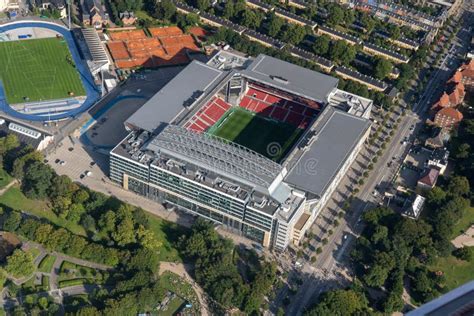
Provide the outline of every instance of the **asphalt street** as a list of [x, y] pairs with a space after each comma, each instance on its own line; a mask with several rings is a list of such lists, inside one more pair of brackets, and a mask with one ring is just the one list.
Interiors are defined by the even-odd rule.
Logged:
[[[390, 184], [390, 180], [393, 175], [393, 170], [397, 168], [397, 164], [391, 168], [387, 168], [387, 161], [391, 161], [394, 156], [402, 157], [407, 154], [410, 144], [405, 144], [401, 141], [406, 137], [411, 140], [414, 135], [427, 117], [427, 111], [434, 100], [441, 93], [440, 89], [452, 73], [456, 67], [458, 56], [465, 53], [470, 39], [466, 29], [461, 29], [437, 70], [432, 73], [420, 100], [401, 120], [391, 142], [378, 161], [364, 185], [358, 194], [351, 214], [340, 220], [340, 225], [332, 229], [334, 233], [328, 238], [328, 244], [323, 248], [323, 252], [317, 256], [318, 260], [314, 266], [307, 262], [300, 273], [303, 277], [303, 283], [292, 298], [287, 310], [287, 315], [301, 315], [307, 306], [321, 293], [331, 288], [337, 287], [345, 283], [339, 277], [341, 271], [345, 270], [345, 260], [353, 243], [364, 227], [358, 220], [365, 210], [377, 204], [377, 199], [372, 193], [376, 189], [382, 193]], [[460, 18], [465, 27], [469, 27], [467, 19]], [[396, 159], [399, 164], [404, 159]], [[410, 127], [416, 125], [415, 130]], [[320, 216], [328, 211], [324, 210]], [[338, 282], [330, 282], [336, 280]]]

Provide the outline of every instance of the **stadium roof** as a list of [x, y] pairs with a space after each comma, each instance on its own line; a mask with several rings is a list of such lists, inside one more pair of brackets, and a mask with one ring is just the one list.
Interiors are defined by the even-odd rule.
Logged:
[[212, 88], [220, 82], [219, 77], [226, 75], [222, 71], [197, 61], [193, 61], [157, 93], [150, 99], [125, 122], [147, 131], [152, 132], [164, 124], [171, 122], [181, 111], [190, 106], [201, 97], [204, 91]]
[[263, 156], [242, 146], [205, 133], [197, 133], [175, 125], [168, 125], [149, 143], [146, 149], [158, 153], [163, 153], [180, 159], [199, 166], [205, 170], [220, 173], [243, 184], [255, 187], [268, 194], [268, 189], [273, 182], [283, 170], [282, 166]]
[[295, 93], [322, 103], [327, 103], [329, 94], [337, 87], [338, 79], [330, 76], [326, 75], [268, 56], [260, 54], [249, 66], [246, 70], [242, 71], [243, 76], [259, 81], [279, 89], [290, 92]]
[[315, 126], [314, 136], [307, 142], [311, 144], [293, 164], [290, 160], [291, 168], [284, 181], [293, 185], [297, 188], [314, 194], [320, 197], [324, 194], [329, 184], [332, 183], [334, 177], [353, 151], [356, 145], [370, 126], [370, 121], [363, 118], [356, 117], [328, 106], [322, 114]]

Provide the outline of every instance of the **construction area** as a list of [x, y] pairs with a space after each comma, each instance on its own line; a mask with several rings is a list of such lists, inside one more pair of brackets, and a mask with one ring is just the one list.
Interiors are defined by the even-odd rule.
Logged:
[[169, 27], [160, 27], [145, 29], [138, 29], [126, 31], [115, 31], [109, 33], [110, 39], [107, 46], [117, 68], [133, 68], [140, 67], [153, 68], [165, 65], [176, 65], [185, 64], [190, 61], [187, 52], [197, 52], [200, 50], [195, 41], [192, 35], [184, 34], [181, 29], [175, 26]]

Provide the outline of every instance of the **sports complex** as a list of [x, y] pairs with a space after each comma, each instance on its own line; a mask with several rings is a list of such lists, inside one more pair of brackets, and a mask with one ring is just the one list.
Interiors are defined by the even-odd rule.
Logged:
[[211, 220], [238, 234], [243, 235], [267, 247], [283, 250], [292, 243], [298, 243], [319, 213], [356, 157], [369, 132], [372, 101], [337, 89], [338, 79], [264, 55], [249, 59], [239, 53], [221, 50], [206, 63], [193, 61], [124, 122], [129, 134], [110, 152], [110, 178], [124, 188], [166, 205], [172, 209], [176, 208]]
[[57, 120], [71, 117], [88, 109], [100, 96], [85, 61], [77, 47], [72, 34], [68, 29], [61, 25], [43, 21], [19, 21], [0, 26], [0, 106], [2, 111], [17, 118], [35, 121]]

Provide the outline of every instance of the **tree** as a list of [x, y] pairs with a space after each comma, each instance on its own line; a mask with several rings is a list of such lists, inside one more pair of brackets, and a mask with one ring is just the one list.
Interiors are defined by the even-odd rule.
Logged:
[[209, 0], [194, 0], [194, 6], [197, 7], [200, 11], [204, 11], [208, 9], [209, 8], [211, 3], [210, 2]]
[[379, 58], [376, 63], [374, 71], [374, 76], [379, 79], [381, 80], [386, 78], [390, 73], [391, 72], [393, 67], [392, 63], [384, 58]]
[[171, 20], [171, 18], [175, 15], [176, 11], [176, 7], [172, 1], [170, 0], [164, 0], [160, 1], [156, 1], [154, 7], [152, 16], [156, 18], [162, 20]]
[[49, 195], [52, 199], [59, 197], [68, 198], [71, 196], [72, 190], [72, 183], [71, 179], [67, 176], [66, 175], [62, 175], [60, 176], [56, 176], [52, 178], [51, 185]]
[[401, 31], [399, 27], [393, 24], [389, 24], [388, 30], [390, 38], [394, 40], [398, 40], [399, 39], [401, 35]]
[[464, 246], [465, 247], [458, 248], [453, 251], [453, 255], [458, 258], [465, 261], [471, 261], [473, 257], [473, 253], [472, 248]]
[[333, 4], [329, 7], [329, 14], [327, 20], [327, 21], [330, 26], [334, 26], [338, 25], [342, 23], [344, 19], [344, 11], [339, 5]]
[[286, 26], [285, 24], [285, 29], [282, 35], [282, 40], [291, 44], [296, 45], [300, 43], [304, 38], [306, 34], [306, 29], [302, 26], [294, 24], [287, 24]]
[[87, 214], [82, 218], [81, 223], [81, 225], [87, 230], [91, 232], [95, 232], [96, 230], [96, 225], [95, 220], [91, 215]]
[[332, 44], [329, 51], [330, 58], [344, 65], [348, 65], [355, 57], [357, 52], [355, 47], [351, 45], [347, 44], [342, 40], [340, 40], [333, 43]]
[[313, 309], [308, 312], [307, 315], [346, 315], [363, 314], [363, 312], [367, 307], [367, 300], [363, 294], [356, 292], [352, 290], [332, 290], [324, 293], [318, 305]]
[[326, 35], [321, 35], [323, 36], [319, 36], [316, 38], [312, 47], [315, 54], [323, 56], [327, 54], [328, 53], [331, 41], [330, 37]]
[[101, 229], [102, 232], [109, 233], [113, 231], [114, 231], [116, 220], [116, 213], [110, 210], [103, 214], [102, 214], [99, 220], [98, 224]]
[[3, 225], [3, 229], [7, 231], [13, 232], [16, 231], [19, 226], [21, 222], [22, 216], [21, 218], [21, 213], [16, 211], [13, 211], [9, 213]]
[[456, 147], [455, 148], [454, 157], [457, 159], [464, 159], [469, 157], [470, 151], [471, 146], [467, 143], [463, 143]]
[[355, 19], [356, 19], [355, 12], [354, 10], [346, 10], [348, 9], [344, 10], [344, 22], [343, 20], [344, 25], [349, 26], [354, 23]]
[[25, 174], [22, 183], [22, 189], [26, 196], [30, 198], [39, 199], [43, 199], [47, 197], [47, 193], [51, 185], [51, 181], [53, 177], [53, 173], [52, 168], [42, 162], [36, 161], [26, 167]]
[[363, 12], [360, 20], [364, 28], [366, 29], [367, 33], [368, 34], [372, 33], [373, 29], [374, 29], [377, 22], [376, 20], [367, 14]]
[[5, 269], [7, 272], [17, 278], [26, 276], [30, 275], [34, 272], [35, 266], [34, 268], [33, 258], [31, 254], [24, 251], [20, 249], [16, 249], [13, 254], [7, 257], [7, 263]]
[[132, 270], [147, 271], [154, 272], [158, 269], [159, 259], [155, 251], [149, 249], [141, 248], [136, 250], [130, 259], [126, 264], [127, 269], [131, 271]]
[[235, 15], [234, 2], [230, 0], [228, 1], [226, 1], [224, 6], [223, 13], [223, 17], [226, 19], [228, 19], [234, 16]]
[[154, 233], [149, 230], [145, 229], [143, 225], [139, 225], [137, 232], [137, 237], [140, 243], [143, 247], [154, 251], [158, 251], [161, 248], [162, 244], [156, 237]]
[[121, 217], [117, 225], [116, 229], [111, 235], [114, 240], [118, 245], [123, 246], [135, 242], [134, 222], [131, 214], [129, 212], [128, 214], [122, 213]]
[[285, 21], [281, 18], [275, 15], [276, 14], [272, 11], [269, 16], [268, 18], [267, 29], [268, 35], [272, 37], [276, 37], [285, 23]]
[[246, 27], [257, 28], [259, 28], [262, 20], [262, 18], [258, 12], [250, 9], [245, 9], [241, 14], [240, 20], [240, 24]]
[[367, 271], [367, 272], [364, 276], [364, 280], [367, 284], [368, 286], [375, 287], [382, 287], [384, 284], [388, 276], [389, 271], [386, 267], [376, 264]]
[[439, 206], [443, 203], [446, 198], [446, 193], [439, 187], [435, 186], [433, 189], [428, 192], [427, 197], [427, 201], [429, 205], [434, 206], [434, 207]]
[[451, 196], [466, 196], [470, 191], [469, 181], [466, 177], [462, 176], [452, 176], [448, 184], [447, 191]]

